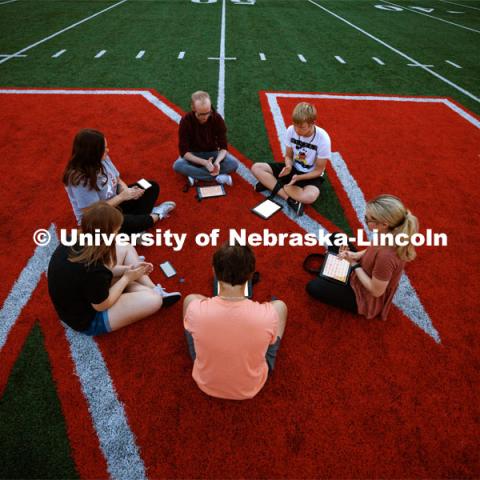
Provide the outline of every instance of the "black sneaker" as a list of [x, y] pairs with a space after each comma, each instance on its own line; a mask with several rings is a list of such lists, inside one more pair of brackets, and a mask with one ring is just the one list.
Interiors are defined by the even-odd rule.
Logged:
[[172, 305], [181, 299], [181, 293], [179, 292], [168, 292], [160, 285], [158, 284], [152, 289], [162, 296], [163, 302], [163, 307], [167, 307]]
[[266, 190], [268, 190], [261, 182], [257, 182], [254, 188], [256, 192], [262, 192]]
[[302, 203], [295, 200], [291, 198], [288, 198], [287, 201], [288, 206], [295, 212], [297, 216], [302, 216], [304, 212], [304, 207]]

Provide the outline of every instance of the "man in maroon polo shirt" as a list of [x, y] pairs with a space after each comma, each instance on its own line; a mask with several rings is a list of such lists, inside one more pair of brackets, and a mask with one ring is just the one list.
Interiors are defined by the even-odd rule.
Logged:
[[203, 91], [198, 91], [192, 94], [191, 103], [192, 111], [182, 117], [179, 127], [179, 151], [180, 157], [173, 163], [173, 170], [187, 177], [192, 187], [196, 180], [215, 181], [220, 184], [232, 185], [232, 179], [229, 174], [235, 171], [238, 167], [238, 163], [227, 151], [226, 125], [220, 114], [213, 110], [209, 94]]

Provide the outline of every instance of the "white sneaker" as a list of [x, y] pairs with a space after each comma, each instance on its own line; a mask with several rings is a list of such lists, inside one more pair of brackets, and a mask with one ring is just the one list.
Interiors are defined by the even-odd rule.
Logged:
[[153, 208], [152, 212], [150, 213], [156, 214], [158, 215], [160, 220], [169, 216], [169, 214], [176, 206], [175, 202], [171, 201], [166, 201]]
[[190, 176], [188, 176], [187, 179], [189, 186], [192, 187], [195, 185], [196, 181], [196, 179]]
[[172, 305], [181, 299], [181, 293], [179, 292], [168, 292], [159, 284], [158, 284], [152, 289], [161, 296], [163, 300], [163, 306], [167, 307], [168, 306]]
[[233, 181], [231, 176], [227, 174], [218, 174], [220, 175], [216, 176], [216, 182], [219, 184], [227, 184], [225, 185], [231, 186], [233, 185]]

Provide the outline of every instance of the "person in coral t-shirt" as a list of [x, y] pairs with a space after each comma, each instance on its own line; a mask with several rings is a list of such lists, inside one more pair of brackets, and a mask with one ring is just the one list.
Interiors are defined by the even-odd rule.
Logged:
[[261, 303], [250, 300], [244, 296], [245, 286], [255, 272], [255, 256], [250, 247], [230, 246], [225, 244], [213, 256], [213, 267], [220, 286], [218, 296], [209, 298], [196, 294], [187, 295], [184, 302], [184, 327], [190, 354], [194, 362], [192, 375], [198, 386], [205, 393], [218, 398], [240, 400], [252, 398], [261, 390], [274, 366], [276, 357], [285, 328], [287, 315], [287, 308], [284, 302], [277, 300]]
[[418, 232], [418, 220], [403, 204], [398, 198], [391, 195], [381, 195], [367, 203], [365, 222], [370, 229], [377, 230], [379, 234], [385, 233], [402, 234], [406, 240], [406, 245], [400, 246], [372, 246], [362, 251], [357, 252], [349, 251], [347, 247], [340, 249], [340, 257], [348, 260], [354, 269], [348, 285], [335, 284], [321, 277], [316, 278], [307, 284], [307, 291], [311, 296], [324, 302], [363, 315], [368, 319], [380, 316], [382, 320], [386, 319], [406, 263], [413, 260], [416, 255], [414, 247], [410, 242], [410, 237]]

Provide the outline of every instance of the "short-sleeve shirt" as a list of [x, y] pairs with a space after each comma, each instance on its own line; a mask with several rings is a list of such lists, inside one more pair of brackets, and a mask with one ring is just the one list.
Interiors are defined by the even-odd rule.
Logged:
[[111, 271], [103, 265], [87, 266], [81, 263], [73, 263], [68, 260], [70, 247], [59, 245], [50, 259], [48, 270], [48, 288], [51, 300], [61, 320], [75, 330], [83, 331], [88, 329], [97, 312], [91, 304], [100, 304], [108, 298], [113, 275]]
[[82, 180], [77, 186], [69, 185], [65, 187], [77, 220], [79, 225], [83, 214], [82, 209], [86, 208], [98, 201], [103, 200], [108, 200], [117, 194], [119, 172], [109, 157], [101, 161], [106, 175], [100, 173], [97, 177], [97, 184], [99, 191], [90, 188], [89, 183], [85, 187]]
[[268, 368], [265, 357], [268, 347], [276, 341], [279, 321], [278, 314], [271, 303], [259, 303], [247, 299], [239, 301], [230, 301], [217, 297], [192, 301], [187, 310], [184, 321], [184, 327], [193, 337], [196, 354], [192, 375], [199, 388], [207, 394], [219, 398], [240, 400], [254, 397], [262, 388], [268, 378]]
[[371, 278], [374, 277], [379, 280], [389, 282], [383, 295], [379, 297], [374, 297], [363, 285], [355, 274], [353, 274], [350, 283], [355, 293], [358, 309], [358, 313], [363, 315], [370, 319], [380, 315], [384, 321], [387, 317], [388, 313], [402, 273], [404, 269], [405, 262], [399, 259], [394, 247], [380, 246], [369, 247], [361, 258], [359, 262], [362, 268]]
[[298, 171], [304, 173], [308, 173], [314, 170], [317, 158], [327, 159], [331, 159], [331, 141], [327, 132], [318, 126], [314, 126], [315, 130], [313, 135], [306, 137], [297, 135], [292, 124], [287, 130], [285, 138], [285, 146], [292, 148], [293, 154], [294, 168]]

